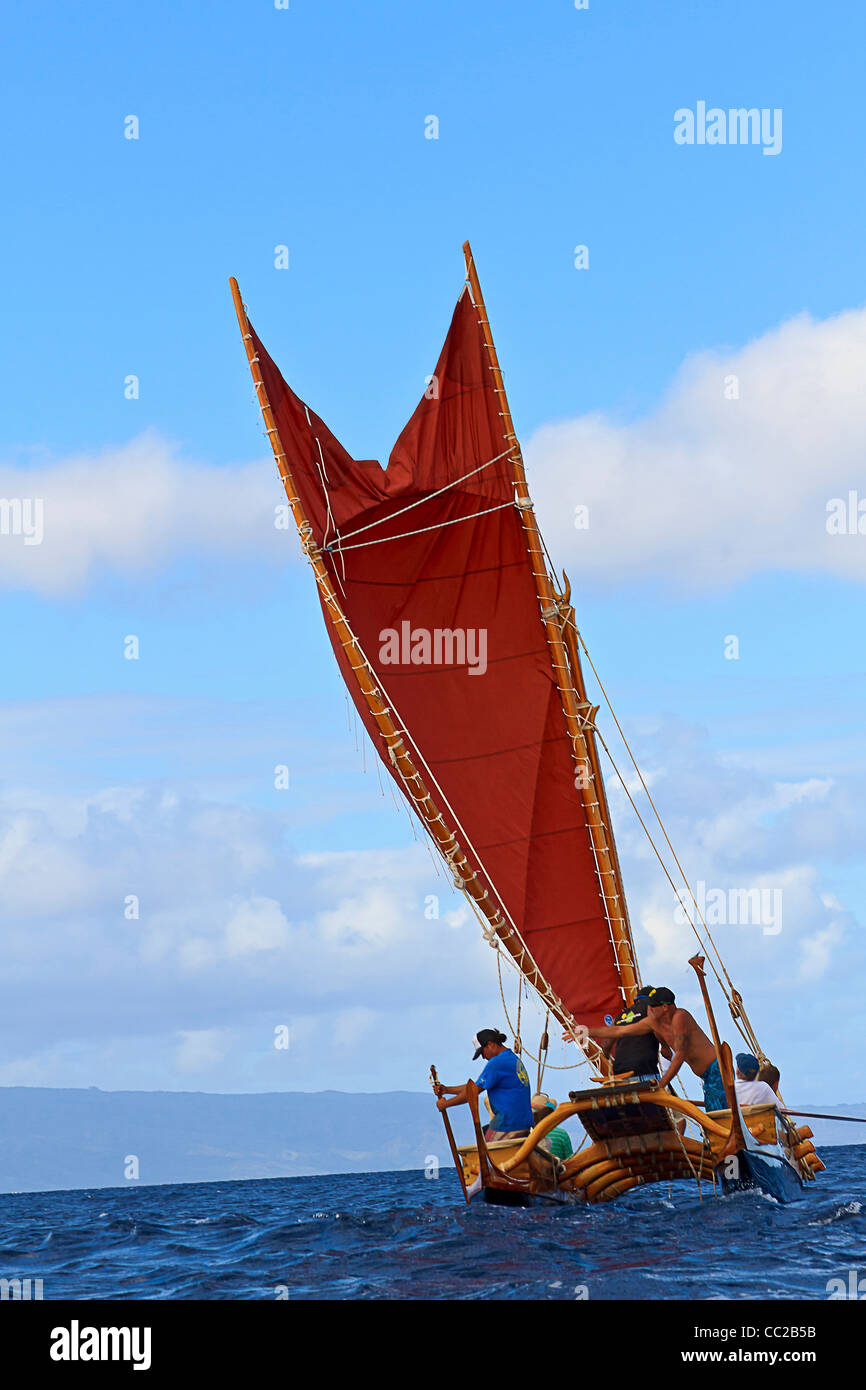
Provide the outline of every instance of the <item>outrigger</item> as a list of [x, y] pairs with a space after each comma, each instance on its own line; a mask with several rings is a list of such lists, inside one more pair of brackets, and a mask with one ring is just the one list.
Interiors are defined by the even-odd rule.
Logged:
[[[378, 755], [476, 915], [501, 971], [503, 959], [580, 1047], [597, 1072], [593, 1087], [576, 1091], [523, 1140], [484, 1141], [474, 1083], [467, 1087], [476, 1143], [457, 1147], [445, 1112], [446, 1132], [465, 1196], [478, 1177], [486, 1200], [502, 1202], [549, 1200], [608, 1201], [646, 1182], [707, 1179], [723, 1191], [756, 1186], [782, 1200], [800, 1195], [822, 1167], [807, 1127], [797, 1128], [780, 1107], [738, 1105], [730, 1046], [719, 1037], [704, 977], [706, 953], [735, 1025], [758, 1060], [766, 1060], [615, 714], [610, 710], [664, 839], [665, 853], [640, 821], [703, 952], [692, 958], [707, 1012], [728, 1108], [713, 1112], [641, 1078], [619, 1074], [587, 1030], [609, 1022], [633, 1001], [641, 983], [598, 748], [604, 749], [630, 802], [635, 803], [596, 722], [599, 707], [586, 694], [581, 651], [609, 703], [576, 622], [568, 576], [554, 573], [538, 526], [472, 252], [464, 249], [466, 276], [438, 362], [384, 469], [375, 461], [353, 459], [318, 416], [288, 386], [252, 328], [235, 279], [230, 285], [260, 409], [305, 557], [313, 570], [327, 630], [344, 682]], [[577, 1115], [591, 1142], [563, 1163], [537, 1147], [554, 1125]]]

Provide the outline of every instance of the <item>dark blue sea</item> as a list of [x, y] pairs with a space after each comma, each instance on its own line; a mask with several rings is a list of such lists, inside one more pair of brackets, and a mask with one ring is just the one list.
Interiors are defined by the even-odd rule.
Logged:
[[381, 1300], [450, 1299], [828, 1299], [834, 1280], [866, 1279], [866, 1145], [823, 1150], [828, 1167], [801, 1202], [785, 1206], [757, 1193], [718, 1197], [705, 1187], [701, 1202], [695, 1184], [654, 1185], [601, 1208], [548, 1207], [523, 1210], [464, 1203], [453, 1171], [429, 1181], [420, 1171], [0, 1195], [0, 1278], [41, 1279], [43, 1299]]

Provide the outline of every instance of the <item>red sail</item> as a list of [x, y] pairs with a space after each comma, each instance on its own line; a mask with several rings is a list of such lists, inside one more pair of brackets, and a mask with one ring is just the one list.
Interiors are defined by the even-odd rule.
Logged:
[[[253, 342], [294, 484], [337, 591], [341, 605], [400, 725], [406, 729], [431, 793], [481, 881], [517, 929], [545, 979], [578, 1021], [592, 1025], [619, 1011], [623, 996], [582, 800], [575, 787], [572, 755], [519, 510], [515, 506], [509, 450], [476, 309], [467, 291], [458, 302], [434, 376], [383, 470], [376, 461], [356, 461], [286, 384], [254, 333]], [[326, 614], [326, 623], [348, 688], [389, 772], [384, 746]]]

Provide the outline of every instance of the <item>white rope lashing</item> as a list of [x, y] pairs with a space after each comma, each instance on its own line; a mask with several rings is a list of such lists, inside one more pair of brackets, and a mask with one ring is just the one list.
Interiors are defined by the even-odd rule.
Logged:
[[336, 538], [326, 549], [339, 547], [343, 541], [354, 537], [394, 519], [458, 486], [469, 478], [483, 471], [512, 452], [512, 445], [506, 450], [440, 488], [389, 514]]

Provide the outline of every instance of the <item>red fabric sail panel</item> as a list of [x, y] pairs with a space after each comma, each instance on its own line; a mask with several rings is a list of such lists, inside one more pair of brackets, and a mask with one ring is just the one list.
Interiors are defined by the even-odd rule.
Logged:
[[[423, 779], [483, 883], [515, 923], [543, 975], [578, 1020], [593, 1025], [621, 1008], [622, 994], [582, 802], [574, 783], [574, 766], [520, 514], [513, 504], [513, 484], [500, 410], [476, 309], [466, 292], [458, 302], [430, 387], [395, 445], [386, 471], [375, 461], [356, 461], [285, 383], [255, 334], [253, 340], [295, 488], [331, 575], [344, 612], [412, 746]], [[348, 688], [381, 756], [385, 747], [326, 614], [326, 623]]]

